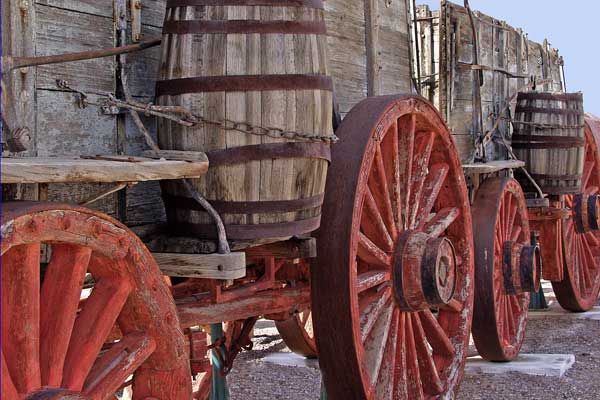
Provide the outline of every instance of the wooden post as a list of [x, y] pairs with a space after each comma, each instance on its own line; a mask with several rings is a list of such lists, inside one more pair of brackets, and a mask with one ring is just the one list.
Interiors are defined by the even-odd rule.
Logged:
[[[10, 126], [11, 130], [24, 126], [29, 129], [32, 143], [28, 151], [19, 154], [26, 156], [36, 156], [35, 95], [36, 68], [27, 68], [4, 75], [3, 79], [9, 86], [8, 90], [2, 92], [2, 110], [11, 110], [10, 122], [14, 126]], [[35, 5], [31, 2], [12, 0], [2, 2], [2, 56], [9, 56], [14, 57], [35, 55], [35, 31], [34, 27], [35, 15]], [[12, 195], [3, 198], [4, 201], [13, 200], [38, 200], [38, 194], [37, 185], [19, 185], [8, 191]]]
[[[30, 57], [35, 55], [35, 31], [34, 27], [35, 17], [35, 6], [33, 2], [12, 0], [2, 2], [2, 42], [3, 56], [20, 57]], [[33, 137], [33, 146], [22, 155], [32, 156], [36, 155], [35, 142], [36, 131], [35, 120], [35, 92], [36, 68], [25, 68], [14, 72], [4, 78], [10, 85], [9, 93], [3, 94], [3, 102], [10, 102], [15, 114], [15, 126], [10, 128], [28, 127]]]
[[380, 29], [378, 0], [365, 0], [365, 26], [367, 57], [367, 74], [368, 86], [367, 88], [368, 96], [376, 96], [381, 94], [381, 62], [379, 54], [379, 29]]

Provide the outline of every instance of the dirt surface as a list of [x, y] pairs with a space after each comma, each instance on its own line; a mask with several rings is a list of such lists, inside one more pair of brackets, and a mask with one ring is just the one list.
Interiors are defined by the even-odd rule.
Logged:
[[[567, 316], [545, 315], [540, 318], [530, 319], [523, 351], [527, 353], [574, 354], [576, 362], [563, 378], [533, 376], [515, 373], [500, 375], [466, 375], [457, 398], [469, 400], [482, 399], [490, 400], [519, 399], [583, 399], [596, 400], [600, 399], [600, 321], [590, 321]], [[306, 362], [290, 353], [271, 322], [259, 321], [254, 337], [255, 350], [241, 355], [237, 361], [234, 370], [228, 379], [232, 400], [315, 400], [319, 398], [320, 386], [320, 375], [317, 362], [313, 360]], [[277, 358], [279, 365], [271, 362], [272, 358]], [[281, 363], [298, 365], [288, 366], [280, 365]]]

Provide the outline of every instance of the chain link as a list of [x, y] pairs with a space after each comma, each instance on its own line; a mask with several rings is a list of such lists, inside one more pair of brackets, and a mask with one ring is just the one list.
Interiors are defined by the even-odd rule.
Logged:
[[160, 118], [164, 118], [187, 127], [191, 127], [201, 125], [212, 125], [227, 131], [234, 131], [257, 136], [265, 136], [276, 139], [299, 140], [323, 142], [333, 144], [337, 143], [339, 139], [335, 134], [327, 135], [316, 135], [305, 133], [290, 131], [279, 128], [256, 125], [245, 122], [241, 122], [228, 119], [214, 120], [201, 116], [193, 114], [188, 110], [180, 106], [163, 106], [150, 103], [140, 103], [118, 99], [113, 93], [92, 93], [105, 99], [99, 103], [90, 101], [88, 93], [70, 86], [68, 82], [63, 80], [57, 80], [56, 83], [59, 88], [73, 92], [79, 95], [78, 101], [81, 108], [88, 104], [103, 107], [116, 107], [122, 109], [127, 109], [142, 113], [146, 115], [152, 115]]
[[253, 125], [246, 122], [240, 122], [227, 119], [218, 120], [213, 120], [196, 115], [194, 115], [198, 120], [197, 124], [203, 125], [201, 124], [216, 126], [224, 130], [233, 131], [259, 136], [265, 136], [276, 139], [286, 139], [290, 140], [297, 139], [312, 141], [320, 141], [333, 144], [337, 143], [339, 139], [335, 134], [329, 135], [314, 135], [286, 130], [278, 128]]

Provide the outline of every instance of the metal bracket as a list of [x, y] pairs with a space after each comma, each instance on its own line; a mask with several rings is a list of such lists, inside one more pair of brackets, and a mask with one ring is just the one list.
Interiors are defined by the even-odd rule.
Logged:
[[142, 33], [141, 32], [141, 28], [142, 22], [141, 13], [143, 5], [142, 4], [142, 0], [130, 0], [131, 15], [132, 33], [132, 42], [136, 43], [140, 41]]

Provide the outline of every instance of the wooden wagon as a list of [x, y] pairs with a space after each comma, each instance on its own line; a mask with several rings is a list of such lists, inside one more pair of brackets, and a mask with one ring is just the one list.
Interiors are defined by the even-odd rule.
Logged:
[[[152, 0], [4, 2], [2, 8], [3, 70], [2, 249], [2, 399], [187, 399], [224, 398], [224, 379], [239, 351], [251, 348], [251, 332], [258, 317], [273, 319], [290, 349], [306, 356], [318, 356], [327, 393], [331, 399], [453, 398], [460, 384], [472, 327], [478, 351], [489, 360], [509, 360], [517, 356], [524, 334], [530, 292], [538, 290], [542, 253], [544, 277], [552, 281], [560, 304], [574, 312], [591, 308], [600, 288], [598, 213], [600, 122], [589, 115], [584, 122], [579, 100], [555, 92], [565, 92], [561, 58], [549, 45], [538, 45], [504, 23], [444, 1], [439, 14], [402, 0]], [[549, 189], [537, 195], [538, 180], [517, 174], [526, 163], [513, 158], [515, 151], [533, 168], [532, 150], [548, 149], [551, 139], [563, 144], [573, 175], [540, 178]], [[574, 118], [552, 122], [528, 119], [545, 100], [554, 113]], [[246, 120], [228, 120], [230, 113], [245, 113]], [[163, 29], [163, 50], [152, 49], [157, 43]]]

